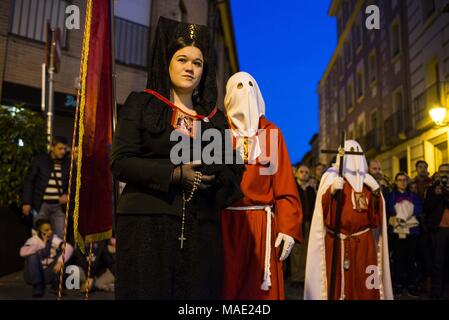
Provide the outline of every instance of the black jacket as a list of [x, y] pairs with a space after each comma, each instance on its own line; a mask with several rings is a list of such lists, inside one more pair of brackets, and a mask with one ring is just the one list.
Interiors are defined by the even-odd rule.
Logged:
[[[51, 173], [54, 169], [54, 161], [48, 153], [37, 155], [31, 166], [27, 177], [25, 181], [22, 199], [22, 204], [30, 204], [35, 210], [39, 211], [43, 201], [43, 197], [50, 178]], [[65, 157], [61, 160], [62, 180], [62, 193], [64, 194], [68, 192], [68, 185], [70, 169], [70, 157]]]
[[[169, 124], [172, 116], [172, 109], [167, 106], [161, 106], [160, 119], [155, 119], [154, 108], [159, 108], [158, 101], [152, 96], [144, 92], [132, 92], [119, 113], [117, 126], [113, 138], [111, 162], [111, 168], [114, 178], [127, 184], [121, 194], [117, 209], [117, 214], [164, 214], [181, 215], [182, 209], [182, 189], [170, 183], [175, 165], [171, 162], [170, 153], [177, 141], [170, 141], [170, 137], [173, 127]], [[222, 165], [210, 165], [200, 169], [205, 174], [215, 173], [217, 182], [222, 182], [222, 186], [208, 191], [198, 190], [190, 205], [194, 207], [193, 212], [197, 213], [199, 218], [218, 220], [218, 208], [234, 203], [243, 196], [240, 189], [241, 174], [232, 170], [232, 166]], [[214, 124], [208, 123], [201, 123], [201, 130], [212, 128]], [[163, 124], [162, 130], [153, 130], [156, 123]], [[217, 168], [222, 174], [216, 172]]]
[[442, 195], [435, 194], [435, 187], [431, 185], [427, 190], [425, 202], [424, 206], [425, 218], [425, 223], [431, 232], [438, 229], [440, 223], [445, 209], [449, 207], [449, 190], [445, 190]]
[[315, 205], [316, 194], [315, 189], [311, 186], [307, 186], [305, 190], [303, 190], [301, 186], [297, 183], [298, 192], [300, 197], [303, 215], [303, 221], [306, 222], [311, 222]]

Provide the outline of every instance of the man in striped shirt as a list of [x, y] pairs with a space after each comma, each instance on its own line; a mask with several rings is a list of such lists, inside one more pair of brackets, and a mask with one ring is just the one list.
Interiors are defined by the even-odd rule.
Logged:
[[55, 136], [52, 141], [49, 154], [39, 154], [34, 160], [24, 186], [22, 211], [25, 216], [29, 215], [32, 209], [36, 210], [39, 213], [34, 217], [34, 221], [41, 219], [47, 219], [51, 221], [52, 230], [61, 238], [63, 237], [65, 217], [65, 213], [61, 207], [69, 201], [67, 196], [70, 165], [70, 159], [66, 156], [67, 150], [67, 140], [63, 137]]

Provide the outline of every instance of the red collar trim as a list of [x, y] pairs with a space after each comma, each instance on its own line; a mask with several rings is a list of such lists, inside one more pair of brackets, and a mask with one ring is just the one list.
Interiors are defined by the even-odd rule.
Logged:
[[[181, 110], [182, 111], [180, 108], [175, 105], [169, 100], [157, 92], [150, 89], [146, 89], [143, 91], [154, 96], [158, 99], [166, 104], [173, 109]], [[204, 121], [205, 122], [209, 122], [211, 118], [215, 116], [215, 115], [218, 111], [218, 107], [214, 107], [210, 114], [208, 116], [198, 115], [188, 115], [195, 119]]]

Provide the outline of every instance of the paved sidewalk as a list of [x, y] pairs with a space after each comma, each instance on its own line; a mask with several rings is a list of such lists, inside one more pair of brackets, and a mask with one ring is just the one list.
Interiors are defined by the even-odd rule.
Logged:
[[[31, 295], [31, 287], [24, 282], [22, 272], [17, 272], [6, 276], [0, 277], [0, 300], [57, 300], [57, 296], [53, 290], [48, 285], [45, 294], [42, 298], [33, 298]], [[89, 300], [114, 300], [114, 293], [108, 292], [97, 291], [89, 293]], [[66, 294], [62, 299], [67, 300], [82, 300], [85, 295], [78, 290], [65, 290]]]

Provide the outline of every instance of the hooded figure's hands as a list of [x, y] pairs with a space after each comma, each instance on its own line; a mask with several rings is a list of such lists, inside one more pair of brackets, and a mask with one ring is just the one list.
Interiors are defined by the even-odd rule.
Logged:
[[368, 176], [368, 177], [365, 178], [364, 183], [373, 191], [375, 191], [379, 189], [380, 187], [379, 183], [373, 178]]
[[334, 181], [332, 185], [331, 186], [331, 193], [333, 193], [337, 190], [342, 190], [345, 182], [343, 177], [337, 177]]
[[286, 259], [289, 255], [290, 254], [292, 249], [295, 242], [294, 238], [288, 235], [281, 233], [279, 233], [275, 242], [275, 247], [278, 248], [282, 241], [283, 243], [283, 247], [280, 259], [282, 261]]

